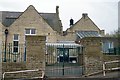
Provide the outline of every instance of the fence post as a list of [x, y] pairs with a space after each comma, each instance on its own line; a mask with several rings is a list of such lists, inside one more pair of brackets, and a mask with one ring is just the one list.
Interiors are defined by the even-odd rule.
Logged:
[[83, 59], [84, 47], [82, 45], [81, 49], [82, 59], [81, 63], [82, 61], [82, 75], [84, 75], [84, 73], [85, 69], [84, 71], [85, 67], [84, 64]]
[[10, 49], [12, 46], [11, 47], [9, 42], [9, 52], [8, 53], [9, 61], [9, 63], [11, 59], [10, 58]]
[[64, 60], [65, 54], [64, 43], [63, 45], [63, 77], [64, 75]]
[[105, 63], [103, 63], [103, 76], [106, 76], [105, 71]]
[[25, 45], [24, 56], [24, 61], [26, 61], [26, 43]]

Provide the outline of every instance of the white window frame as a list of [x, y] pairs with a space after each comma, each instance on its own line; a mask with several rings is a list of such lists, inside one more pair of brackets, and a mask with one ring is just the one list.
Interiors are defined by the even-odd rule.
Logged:
[[[13, 52], [14, 54], [19, 53], [19, 38], [19, 34], [14, 34], [13, 37]], [[14, 43], [15, 41], [18, 42], [18, 46], [14, 46]], [[16, 52], [14, 52], [14, 48], [17, 47], [18, 49], [18, 51]], [[17, 35], [18, 37], [18, 39], [15, 39], [15, 35]]]
[[[25, 31], [25, 35], [32, 35], [36, 35], [36, 30], [35, 28], [26, 28]], [[30, 30], [30, 33], [28, 34], [26, 34], [26, 30]], [[32, 30], [35, 30], [35, 33], [33, 34], [32, 34]]]

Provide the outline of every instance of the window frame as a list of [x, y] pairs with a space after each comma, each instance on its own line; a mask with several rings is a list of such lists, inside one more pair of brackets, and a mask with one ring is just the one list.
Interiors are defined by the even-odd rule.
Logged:
[[[36, 35], [36, 29], [34, 28], [26, 28], [25, 31], [25, 35], [32, 35]], [[29, 33], [27, 34], [26, 31], [29, 30]], [[33, 30], [35, 31], [32, 31]]]
[[[109, 53], [107, 54], [111, 53], [115, 53], [114, 52], [113, 50], [112, 52], [108, 50], [113, 49], [114, 49], [114, 42], [112, 41], [106, 41], [102, 42], [102, 52], [106, 54]], [[106, 48], [106, 46], [107, 46], [107, 47]]]
[[[13, 54], [19, 53], [19, 34], [14, 34], [13, 37]], [[17, 39], [15, 39], [15, 35], [17, 35]], [[17, 45], [14, 43], [17, 42]], [[17, 51], [14, 49], [17, 48]]]

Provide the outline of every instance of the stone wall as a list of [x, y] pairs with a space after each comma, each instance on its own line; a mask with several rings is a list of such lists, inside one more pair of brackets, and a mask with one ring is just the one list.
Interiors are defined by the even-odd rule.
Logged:
[[105, 62], [109, 61], [120, 60], [120, 55], [104, 55], [103, 58]]
[[[17, 61], [17, 63], [11, 62], [4, 62], [6, 63], [2, 63], [2, 73], [7, 72], [15, 71], [26, 70], [26, 64], [23, 62], [18, 63]], [[17, 78], [21, 77], [21, 73], [17, 74], [5, 74], [5, 78]]]
[[57, 41], [75, 41], [76, 39], [76, 33], [70, 32], [68, 33], [67, 34], [63, 36], [59, 35], [57, 35]]

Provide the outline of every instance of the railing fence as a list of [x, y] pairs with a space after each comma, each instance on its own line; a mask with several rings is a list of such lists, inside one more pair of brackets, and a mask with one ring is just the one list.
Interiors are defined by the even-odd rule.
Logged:
[[[7, 46], [5, 47], [5, 45], [4, 44], [2, 44], [2, 62], [23, 62], [23, 61], [26, 61], [26, 47], [25, 44], [20, 44], [18, 45], [18, 51], [14, 52], [13, 48], [14, 48], [12, 43], [7, 44]], [[6, 49], [5, 49], [6, 48]]]
[[[115, 60], [115, 61], [104, 62], [103, 65], [103, 76], [106, 76], [106, 71], [119, 70], [120, 68], [120, 66], [118, 65], [113, 64], [115, 63], [120, 64], [120, 61], [119, 60]], [[110, 67], [107, 67], [107, 63], [108, 65], [109, 63]], [[110, 64], [114, 65], [115, 66], [110, 66], [112, 65]]]
[[[37, 78], [38, 79], [39, 78], [43, 79], [45, 74], [43, 70], [37, 69], [33, 70], [24, 70], [18, 71], [6, 72], [3, 73], [2, 79], [5, 80], [5, 75], [7, 74], [11, 74], [22, 73], [35, 72], [40, 72], [41, 70], [41, 75], [32, 77], [32, 79], [36, 79]], [[29, 76], [30, 78], [30, 75], [26, 76], [28, 77]], [[22, 76], [21, 77], [22, 79]]]

